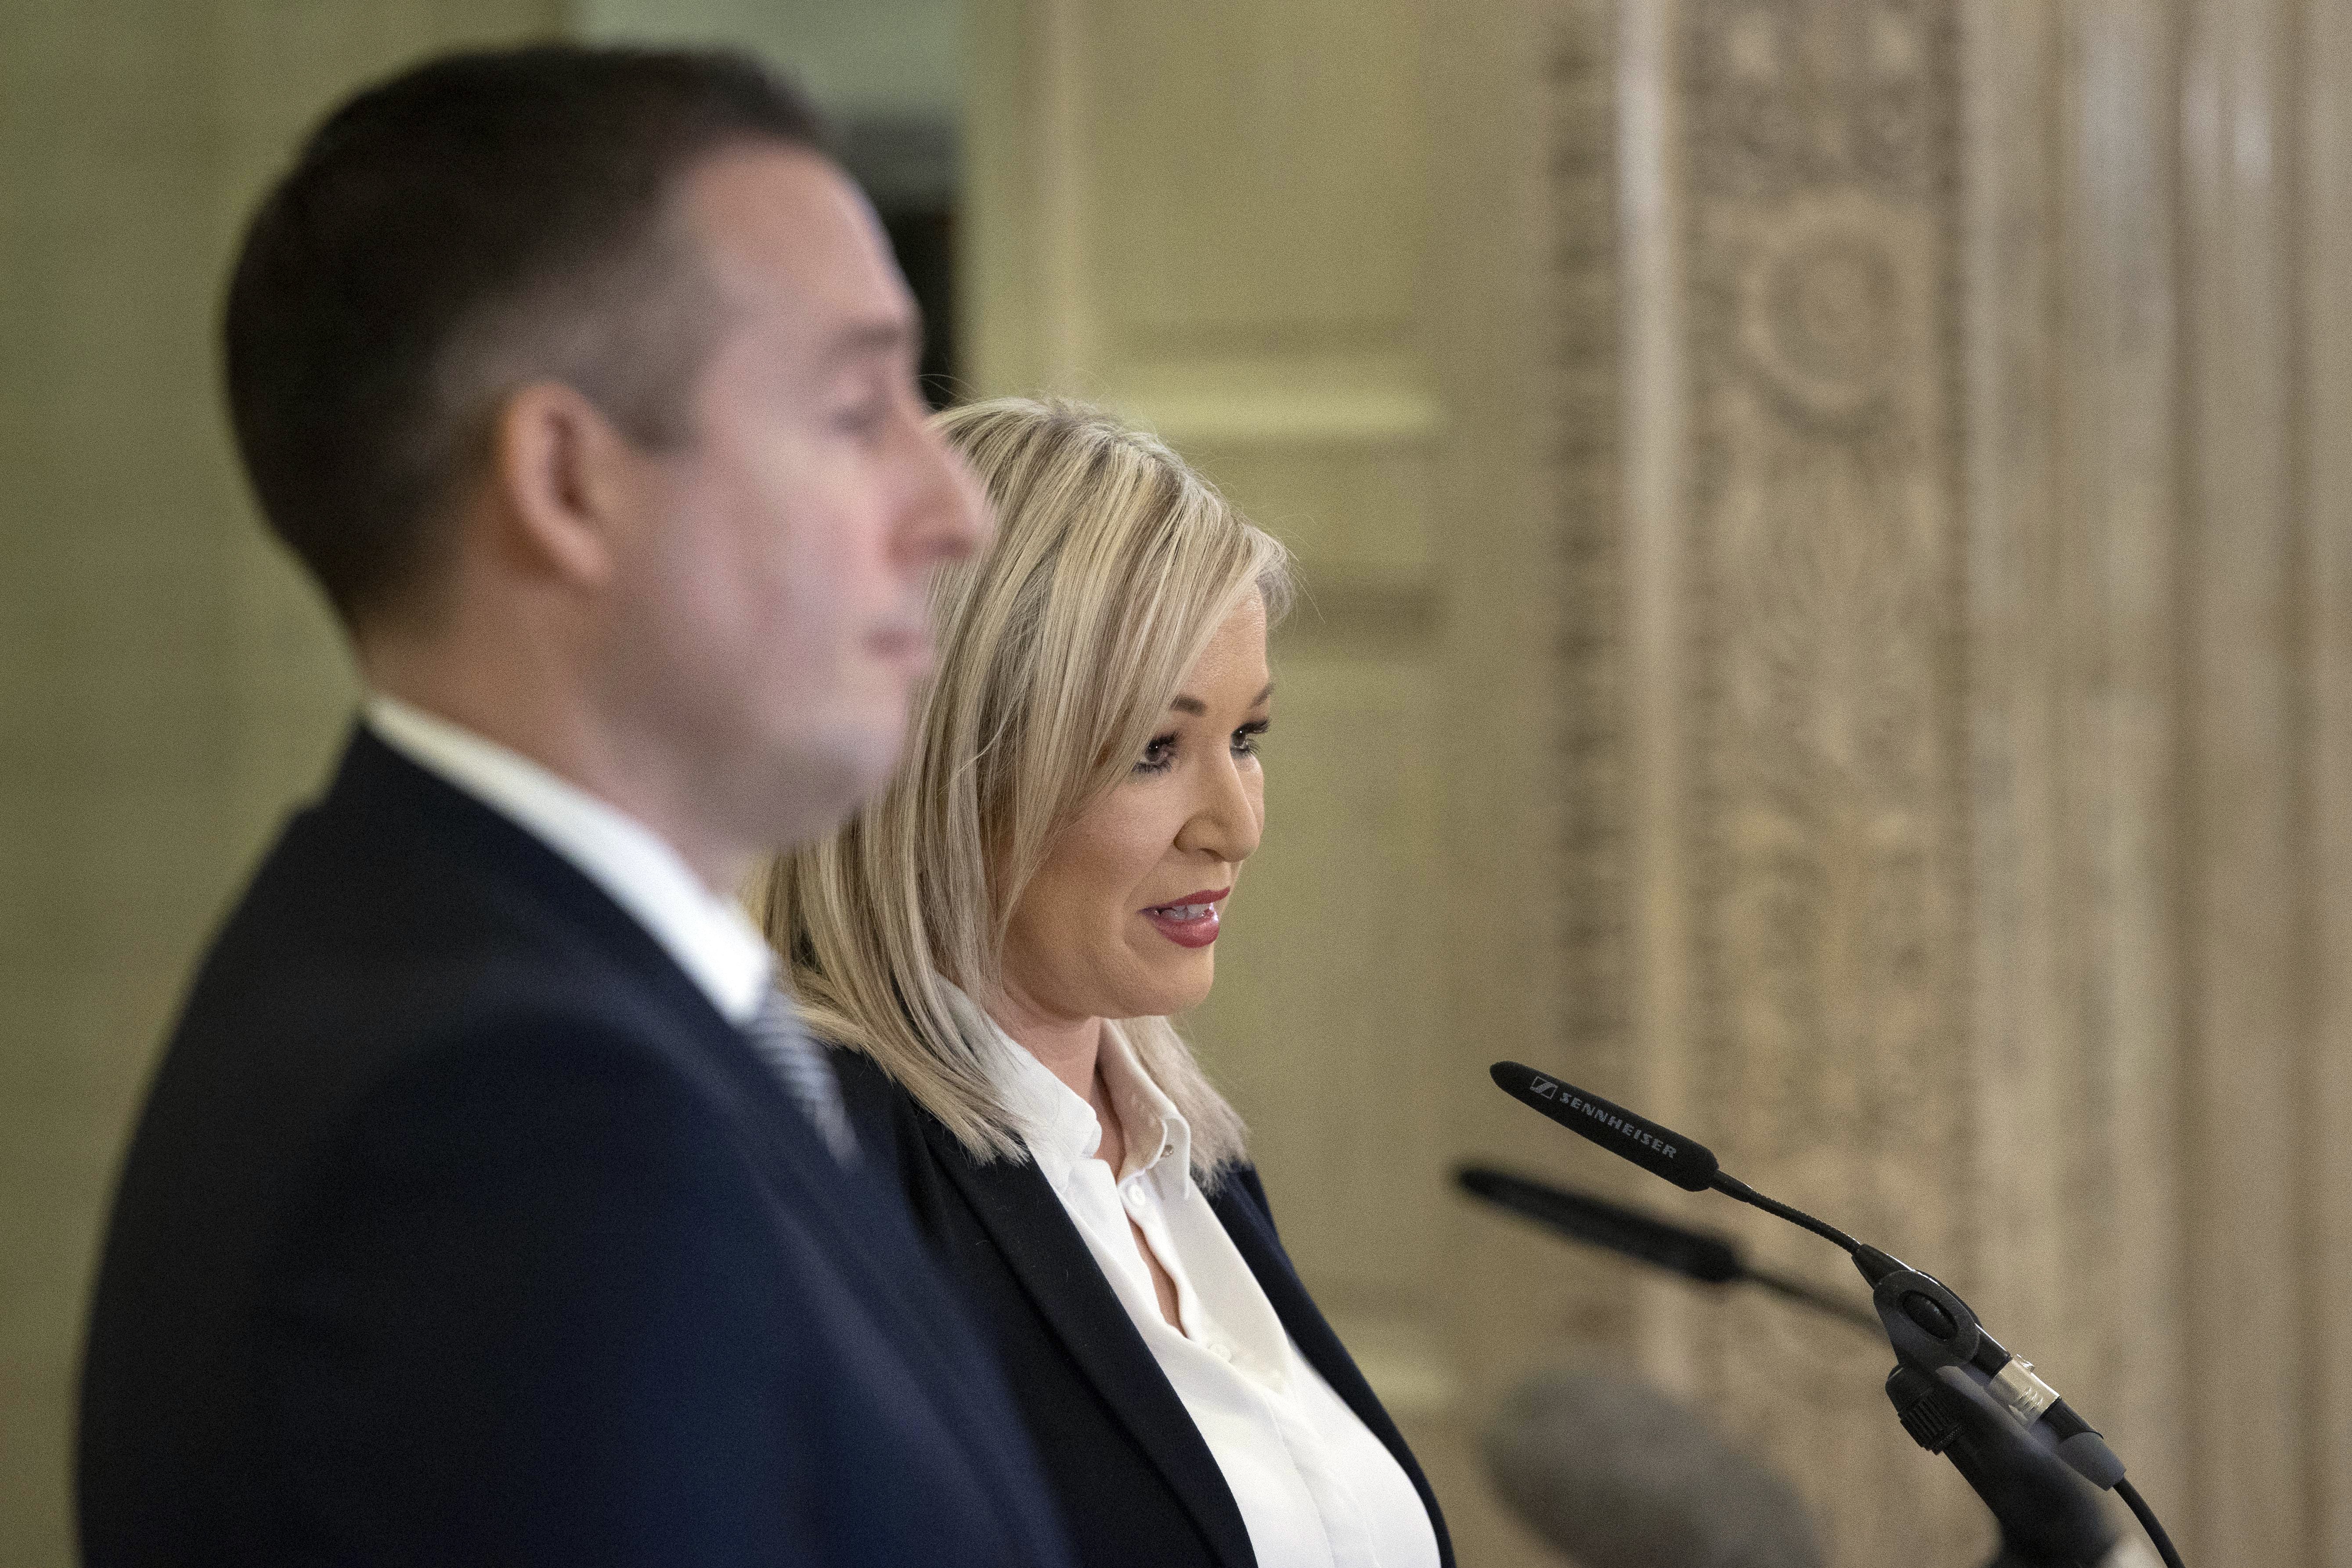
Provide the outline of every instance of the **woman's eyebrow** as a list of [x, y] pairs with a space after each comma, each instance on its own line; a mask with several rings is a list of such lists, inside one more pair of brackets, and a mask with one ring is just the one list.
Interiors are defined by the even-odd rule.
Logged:
[[[1198, 698], [1181, 694], [1171, 700], [1170, 709], [1195, 716], [1206, 716], [1207, 705]], [[1256, 695], [1248, 707], [1255, 708], [1266, 701], [1275, 689], [1272, 681]]]

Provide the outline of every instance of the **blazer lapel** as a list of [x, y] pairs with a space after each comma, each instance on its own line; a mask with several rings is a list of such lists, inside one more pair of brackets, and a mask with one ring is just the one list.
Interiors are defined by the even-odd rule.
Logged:
[[1394, 1424], [1306, 1289], [1281, 1247], [1254, 1170], [1228, 1171], [1211, 1204], [1299, 1352], [1398, 1461], [1428, 1510], [1444, 1568], [1454, 1563], [1450, 1539], [1430, 1485]]
[[948, 1171], [1045, 1319], [1202, 1529], [1219, 1562], [1230, 1568], [1256, 1568], [1245, 1523], [1212, 1453], [1055, 1194], [1034, 1163], [1002, 1161], [981, 1165], [958, 1145], [945, 1128], [925, 1118], [922, 1131], [937, 1162]]
[[579, 869], [520, 825], [384, 745], [362, 725], [351, 741], [329, 805], [419, 823], [428, 852], [446, 853], [535, 905], [542, 931], [566, 931], [587, 949], [583, 960], [634, 975], [671, 1024], [695, 1043], [692, 1056], [720, 1094], [739, 1110], [736, 1120], [751, 1168], [770, 1174], [779, 1211], [811, 1235], [822, 1257], [908, 1361], [946, 1424], [966, 1434], [973, 1461], [999, 1470], [997, 1448], [968, 1396], [966, 1368], [978, 1345], [955, 1338], [954, 1326], [915, 1304], [946, 1287], [908, 1288], [936, 1279], [898, 1194], [866, 1163], [840, 1163], [742, 1031], [734, 1026], [646, 929]]

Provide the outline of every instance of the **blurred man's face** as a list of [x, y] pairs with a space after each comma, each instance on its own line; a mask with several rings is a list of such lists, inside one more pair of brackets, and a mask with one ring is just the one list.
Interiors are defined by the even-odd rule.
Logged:
[[622, 565], [612, 663], [639, 726], [698, 772], [690, 785], [712, 825], [754, 849], [825, 832], [887, 778], [899, 752], [911, 687], [929, 663], [925, 584], [937, 563], [970, 553], [985, 536], [985, 513], [973, 480], [928, 426], [916, 379], [920, 331], [910, 297], [866, 201], [830, 163], [803, 151], [753, 147], [716, 156], [691, 176], [684, 195], [689, 231], [700, 240], [723, 312], [716, 343], [695, 387], [692, 432], [678, 448], [651, 458], [644, 524]]

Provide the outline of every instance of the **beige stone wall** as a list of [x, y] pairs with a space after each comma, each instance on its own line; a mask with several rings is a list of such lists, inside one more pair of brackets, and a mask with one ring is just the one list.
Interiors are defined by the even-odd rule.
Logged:
[[[1569, 701], [1610, 759], [1570, 882], [1595, 900], [1569, 939], [1570, 973], [1601, 994], [1574, 1012], [1563, 1065], [1592, 1061], [1751, 1181], [1937, 1269], [2112, 1436], [2190, 1558], [2202, 1564], [2352, 1563], [2345, 1306], [2352, 1091], [2346, 1033], [2347, 782], [2346, 371], [2352, 325], [2344, 282], [2352, 30], [2329, 1], [1623, 0], [1612, 45], [1619, 338], [1573, 361], [1614, 371], [1622, 502], [1570, 521], [1591, 544]], [[1840, 1563], [1980, 1561], [1980, 1524], [1964, 1491], [1893, 1435], [1875, 1384], [1886, 1359], [1757, 1301], [1725, 1310], [1661, 1287], [1641, 1292], [1629, 1338], [1646, 1364], [1792, 1469], [1832, 1527]], [[1836, 1257], [1784, 1226], [1683, 1204], [1741, 1232], [1763, 1257], [1832, 1281]], [[1570, 320], [1588, 311], [1586, 281], [1564, 271], [1558, 299]]]
[[70, 1562], [67, 1482], [72, 1370], [95, 1238], [130, 1112], [197, 945], [279, 814], [314, 783], [344, 721], [349, 675], [322, 613], [252, 522], [218, 413], [212, 323], [234, 227], [310, 117], [357, 82], [446, 42], [543, 29], [558, 7], [528, 0], [80, 1], [0, 6], [0, 1563], [39, 1568]]

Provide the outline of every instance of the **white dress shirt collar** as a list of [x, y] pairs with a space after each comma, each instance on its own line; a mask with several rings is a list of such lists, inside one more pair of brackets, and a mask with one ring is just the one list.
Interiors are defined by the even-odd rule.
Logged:
[[773, 965], [770, 949], [737, 903], [712, 893], [671, 846], [637, 820], [518, 753], [394, 697], [378, 693], [368, 696], [362, 713], [369, 729], [393, 750], [509, 818], [578, 868], [640, 923], [731, 1023], [744, 1026], [755, 1016], [772, 986]]
[[[1099, 1057], [1102, 1079], [1127, 1143], [1126, 1169], [1114, 1174], [1096, 1156], [1103, 1133], [1093, 1107], [955, 991], [950, 1004], [973, 1015], [966, 1027], [992, 1030], [999, 1046], [991, 1079], [1053, 1192], [1225, 1478], [1262, 1568], [1436, 1568], [1439, 1559], [1431, 1519], [1404, 1469], [1292, 1342], [1272, 1302], [1189, 1172], [1189, 1124], [1146, 1074], [1118, 1030], [1105, 1027]], [[1138, 1237], [1175, 1289], [1177, 1322], [1168, 1321]]]
[[[1077, 1162], [1096, 1157], [1103, 1130], [1092, 1105], [1009, 1036], [952, 984], [942, 980], [941, 986], [993, 1033], [1001, 1048], [996, 1057], [997, 1091], [1013, 1116], [1040, 1168], [1058, 1192]], [[1190, 1165], [1190, 1123], [1141, 1068], [1120, 1031], [1106, 1023], [1098, 1049], [1098, 1068], [1126, 1141], [1126, 1163], [1118, 1177], [1164, 1169], [1181, 1180]]]

